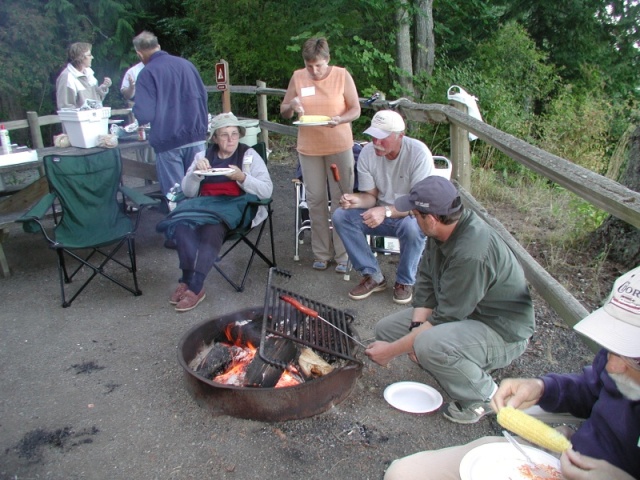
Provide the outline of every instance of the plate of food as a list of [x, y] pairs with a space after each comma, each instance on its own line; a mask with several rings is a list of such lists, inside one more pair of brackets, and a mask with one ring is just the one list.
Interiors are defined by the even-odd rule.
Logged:
[[493, 480], [500, 479], [523, 480], [559, 480], [563, 478], [560, 469], [560, 461], [548, 453], [533, 447], [522, 445], [523, 448], [541, 472], [535, 473], [533, 468], [521, 454], [509, 443], [491, 443], [481, 445], [468, 452], [463, 458], [460, 464], [460, 474], [461, 480]]
[[213, 176], [226, 175], [233, 172], [235, 170], [231, 168], [209, 168], [211, 169], [203, 170], [194, 170], [194, 173], [198, 175], [205, 176]]
[[323, 115], [302, 115], [298, 121], [293, 122], [294, 125], [303, 126], [319, 126], [328, 125], [331, 120], [331, 117]]
[[438, 409], [441, 405], [443, 401], [442, 395], [434, 388], [418, 382], [405, 381], [392, 384], [387, 387], [384, 392], [384, 399], [391, 405], [399, 410], [411, 413], [429, 413]]

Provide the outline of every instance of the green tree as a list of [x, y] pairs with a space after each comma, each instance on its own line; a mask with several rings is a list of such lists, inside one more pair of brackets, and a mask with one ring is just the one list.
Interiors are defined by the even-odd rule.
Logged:
[[585, 77], [584, 72], [597, 68], [602, 73], [599, 77], [600, 85], [586, 84], [587, 89], [602, 87], [611, 95], [622, 97], [639, 86], [638, 70], [640, 53], [637, 47], [640, 40], [640, 6], [636, 0], [567, 0], [562, 2], [543, 0], [533, 2], [521, 0], [495, 0], [505, 7], [504, 19], [515, 19], [523, 24], [540, 49], [548, 54], [550, 59], [560, 70], [560, 74], [567, 81], [580, 86], [594, 77]]
[[[63, 65], [65, 56], [64, 49], [57, 37], [55, 17], [46, 12], [42, 1], [27, 0], [21, 1], [10, 0], [0, 3], [0, 54], [3, 59], [0, 75], [0, 119], [26, 118], [25, 111], [31, 110], [51, 112], [53, 88], [51, 84], [54, 70]], [[29, 34], [24, 32], [39, 32], [38, 35]]]
[[121, 101], [117, 86], [124, 69], [136, 60], [131, 43], [135, 31], [134, 24], [145, 16], [142, 2], [137, 0], [122, 1], [110, 0], [81, 1], [77, 0], [6, 0], [0, 4], [0, 52], [5, 60], [0, 71], [0, 118], [25, 118], [26, 110], [34, 110], [42, 114], [53, 113], [55, 109], [55, 79], [66, 63], [66, 49], [72, 42], [83, 41], [93, 44], [94, 66], [97, 77], [108, 76], [114, 80], [114, 88], [108, 99], [108, 103]]

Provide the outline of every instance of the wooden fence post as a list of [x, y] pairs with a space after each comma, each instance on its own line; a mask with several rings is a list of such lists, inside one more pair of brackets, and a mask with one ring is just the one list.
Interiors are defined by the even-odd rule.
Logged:
[[[258, 119], [261, 121], [268, 121], [268, 115], [267, 96], [264, 94], [259, 94], [257, 99], [258, 115]], [[261, 139], [265, 144], [268, 152], [269, 144], [269, 140], [268, 129], [261, 127]], [[256, 84], [258, 88], [266, 88], [266, 83], [258, 80]]]
[[43, 140], [37, 112], [29, 111], [27, 113], [27, 121], [29, 125], [30, 133], [31, 138], [34, 149], [44, 148]]
[[[451, 159], [453, 163], [453, 173], [452, 178], [456, 180], [462, 187], [472, 193], [471, 182], [471, 164], [470, 145], [468, 131], [450, 122]], [[452, 100], [451, 103], [455, 108], [468, 114], [466, 105]]]

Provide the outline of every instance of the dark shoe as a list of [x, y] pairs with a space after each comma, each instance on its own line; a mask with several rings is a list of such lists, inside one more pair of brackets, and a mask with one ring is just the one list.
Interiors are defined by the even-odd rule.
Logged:
[[445, 405], [443, 412], [444, 417], [453, 422], [463, 424], [471, 424], [476, 423], [486, 415], [495, 413], [491, 407], [489, 402], [481, 402], [475, 403], [467, 407], [463, 407], [457, 402], [453, 402]]
[[184, 283], [179, 283], [178, 287], [172, 295], [169, 301], [170, 304], [174, 305], [178, 304], [188, 289], [188, 285]]
[[402, 284], [396, 282], [394, 286], [394, 290], [393, 301], [398, 304], [407, 304], [411, 302], [412, 298], [412, 285], [408, 285]]
[[387, 285], [386, 280], [383, 276], [383, 280], [379, 283], [375, 282], [370, 275], [365, 275], [361, 281], [359, 285], [354, 288], [349, 292], [349, 296], [351, 299], [358, 300], [364, 299], [368, 297], [373, 293], [383, 291]]
[[194, 309], [206, 296], [204, 289], [197, 295], [192, 291], [187, 289], [183, 295], [181, 299], [177, 304], [175, 308], [176, 312], [185, 312]]
[[168, 249], [174, 249], [174, 251], [177, 247], [176, 244], [177, 243], [173, 240], [166, 239], [164, 243], [164, 247]]

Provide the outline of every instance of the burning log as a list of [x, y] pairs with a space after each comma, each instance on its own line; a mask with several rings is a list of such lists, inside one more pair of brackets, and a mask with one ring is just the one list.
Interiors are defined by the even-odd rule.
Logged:
[[261, 327], [262, 317], [258, 319], [250, 319], [238, 321], [229, 324], [224, 330], [224, 336], [231, 344], [240, 345], [247, 345], [249, 344], [255, 346], [260, 344], [261, 334]]
[[291, 341], [284, 338], [271, 337], [267, 337], [263, 347], [264, 357], [269, 361], [265, 361], [260, 355], [256, 355], [247, 368], [244, 383], [245, 386], [269, 388], [274, 387], [278, 382], [288, 364], [294, 360], [298, 353], [296, 345]]
[[214, 343], [204, 356], [194, 368], [195, 372], [204, 377], [210, 379], [226, 370], [229, 366], [232, 360], [231, 354], [228, 346], [224, 345], [225, 344]]

